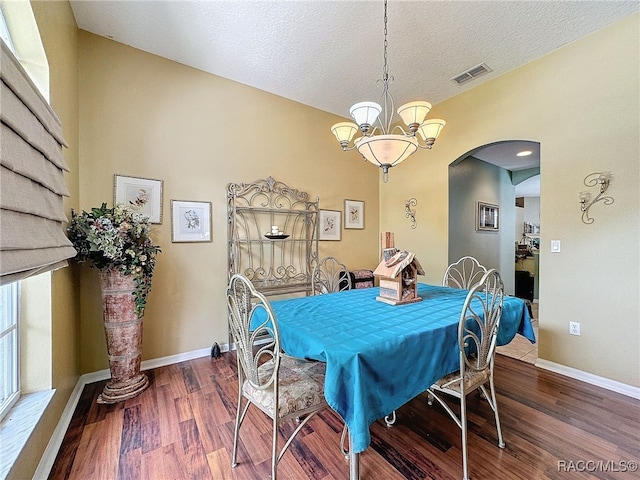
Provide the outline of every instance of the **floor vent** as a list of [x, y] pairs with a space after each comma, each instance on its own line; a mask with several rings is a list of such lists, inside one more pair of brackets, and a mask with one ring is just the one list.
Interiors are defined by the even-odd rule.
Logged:
[[491, 69], [484, 63], [471, 68], [464, 72], [450, 79], [459, 85], [461, 85], [491, 71]]

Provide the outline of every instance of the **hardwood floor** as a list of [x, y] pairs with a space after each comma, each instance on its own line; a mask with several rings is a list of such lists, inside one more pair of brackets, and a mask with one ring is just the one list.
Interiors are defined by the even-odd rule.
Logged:
[[[237, 390], [235, 355], [228, 352], [218, 359], [202, 358], [148, 371], [151, 387], [138, 397], [115, 405], [99, 405], [95, 401], [105, 382], [86, 385], [49, 477], [53, 479], [93, 480], [266, 479], [270, 474], [270, 422], [263, 413], [251, 407], [242, 429], [237, 468], [231, 470], [230, 461]], [[640, 459], [640, 401], [549, 372], [498, 354], [495, 372], [500, 413], [506, 449], [498, 449], [493, 416], [485, 401], [472, 394], [468, 403], [470, 472], [472, 479], [632, 479], [638, 474], [621, 471]], [[423, 479], [460, 479], [462, 474], [460, 431], [439, 405], [428, 406], [424, 393], [400, 409], [396, 426], [388, 429], [381, 419], [371, 426], [372, 445], [361, 457], [361, 479], [366, 480]], [[348, 478], [348, 464], [338, 449], [342, 423], [330, 409], [311, 420], [295, 440], [279, 465], [279, 478], [325, 480]]]

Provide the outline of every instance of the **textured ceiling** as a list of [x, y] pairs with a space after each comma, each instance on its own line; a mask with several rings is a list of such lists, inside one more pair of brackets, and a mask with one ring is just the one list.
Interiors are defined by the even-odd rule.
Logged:
[[[359, 101], [379, 99], [383, 60], [383, 1], [246, 1], [102, 1], [70, 0], [79, 28], [210, 73], [261, 89], [346, 118], [350, 106]], [[430, 1], [390, 0], [388, 10], [388, 53], [389, 73], [395, 78], [390, 88], [397, 106], [412, 100], [426, 100], [435, 104], [516, 68], [640, 10], [640, 1]], [[487, 64], [493, 71], [460, 87], [450, 79], [481, 63]]]
[[[371, 1], [77, 1], [72, 0], [71, 5], [80, 28], [154, 54], [348, 118], [348, 108], [357, 101], [378, 100], [381, 91], [376, 82], [381, 76], [383, 60], [383, 1]], [[639, 1], [413, 1], [389, 0], [388, 47], [389, 73], [396, 78], [390, 88], [397, 105], [419, 99], [437, 103], [540, 57], [640, 9]], [[491, 68], [491, 72], [461, 87], [449, 79], [483, 62]]]

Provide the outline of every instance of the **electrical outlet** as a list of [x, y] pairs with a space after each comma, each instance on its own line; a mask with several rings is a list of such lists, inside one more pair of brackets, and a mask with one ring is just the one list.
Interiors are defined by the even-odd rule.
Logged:
[[580, 336], [580, 323], [571, 321], [569, 323], [569, 332], [571, 335], [575, 335]]

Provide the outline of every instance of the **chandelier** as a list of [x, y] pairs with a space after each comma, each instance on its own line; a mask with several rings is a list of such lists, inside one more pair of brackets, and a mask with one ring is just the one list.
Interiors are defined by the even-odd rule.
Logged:
[[[356, 149], [365, 159], [383, 170], [383, 181], [387, 183], [389, 169], [397, 165], [416, 152], [418, 148], [431, 149], [446, 122], [441, 119], [424, 120], [431, 109], [431, 104], [425, 101], [415, 101], [402, 105], [397, 109], [397, 113], [408, 128], [408, 133], [399, 124], [392, 127], [394, 104], [393, 98], [389, 91], [389, 82], [394, 80], [388, 75], [387, 52], [387, 0], [384, 0], [384, 63], [383, 67], [381, 105], [374, 102], [358, 102], [350, 108], [350, 114], [356, 123], [348, 122], [340, 122], [333, 125], [331, 130], [345, 152]], [[350, 148], [349, 145], [358, 130], [363, 134], [356, 139]], [[420, 144], [416, 131], [425, 143]]]

